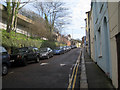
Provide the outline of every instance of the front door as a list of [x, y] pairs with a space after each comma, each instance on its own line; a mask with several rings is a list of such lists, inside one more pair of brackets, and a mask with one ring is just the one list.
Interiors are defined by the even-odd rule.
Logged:
[[119, 84], [118, 88], [120, 89], [120, 33], [116, 36], [117, 46], [117, 50], [118, 62], [118, 86]]

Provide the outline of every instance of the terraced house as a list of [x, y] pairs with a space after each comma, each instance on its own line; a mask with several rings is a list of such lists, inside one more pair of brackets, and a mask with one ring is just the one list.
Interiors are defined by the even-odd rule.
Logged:
[[89, 39], [88, 43], [90, 43], [91, 48], [87, 48], [91, 51], [91, 57], [97, 64], [106, 74], [111, 80], [115, 88], [118, 88], [120, 85], [120, 69], [119, 71], [120, 65], [120, 28], [119, 24], [120, 20], [120, 2], [98, 2], [94, 0], [91, 4], [91, 9], [88, 13], [87, 11], [88, 27], [87, 25], [90, 36], [91, 37], [85, 37]]

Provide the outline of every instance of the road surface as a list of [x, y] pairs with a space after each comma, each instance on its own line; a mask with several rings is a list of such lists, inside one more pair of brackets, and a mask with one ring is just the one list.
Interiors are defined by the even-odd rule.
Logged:
[[[40, 63], [31, 63], [26, 66], [15, 66], [11, 68], [10, 69], [8, 75], [4, 76], [2, 79], [2, 88], [68, 88], [69, 80], [69, 76], [71, 72], [72, 74], [71, 68], [75, 66], [76, 60], [77, 60], [80, 53], [80, 48], [75, 48], [77, 49], [72, 49], [72, 50], [64, 54], [60, 55], [53, 55], [55, 56], [49, 59], [45, 59], [40, 61]], [[77, 81], [76, 84], [78, 84], [77, 82], [79, 82], [79, 78], [77, 76]], [[78, 86], [80, 85], [75, 85]]]

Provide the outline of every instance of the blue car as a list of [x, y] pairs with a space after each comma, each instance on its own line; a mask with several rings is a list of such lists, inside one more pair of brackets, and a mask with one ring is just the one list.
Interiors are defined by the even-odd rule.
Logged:
[[63, 54], [65, 52], [63, 47], [58, 47], [54, 49], [53, 52], [55, 54]]

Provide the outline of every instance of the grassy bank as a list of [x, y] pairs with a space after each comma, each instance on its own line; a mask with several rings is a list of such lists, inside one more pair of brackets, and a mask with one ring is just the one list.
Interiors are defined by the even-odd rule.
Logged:
[[8, 50], [9, 48], [9, 53], [11, 48], [13, 49], [22, 47], [26, 47], [30, 46], [39, 48], [43, 47], [47, 47], [54, 48], [58, 46], [65, 46], [62, 44], [58, 44], [60, 43], [52, 41], [37, 39], [39, 38], [35, 39], [31, 38], [26, 36], [26, 35], [18, 33], [16, 33], [12, 31], [10, 32], [12, 33], [7, 33], [6, 30], [0, 29], [0, 34], [2, 34], [2, 46], [3, 46]]

